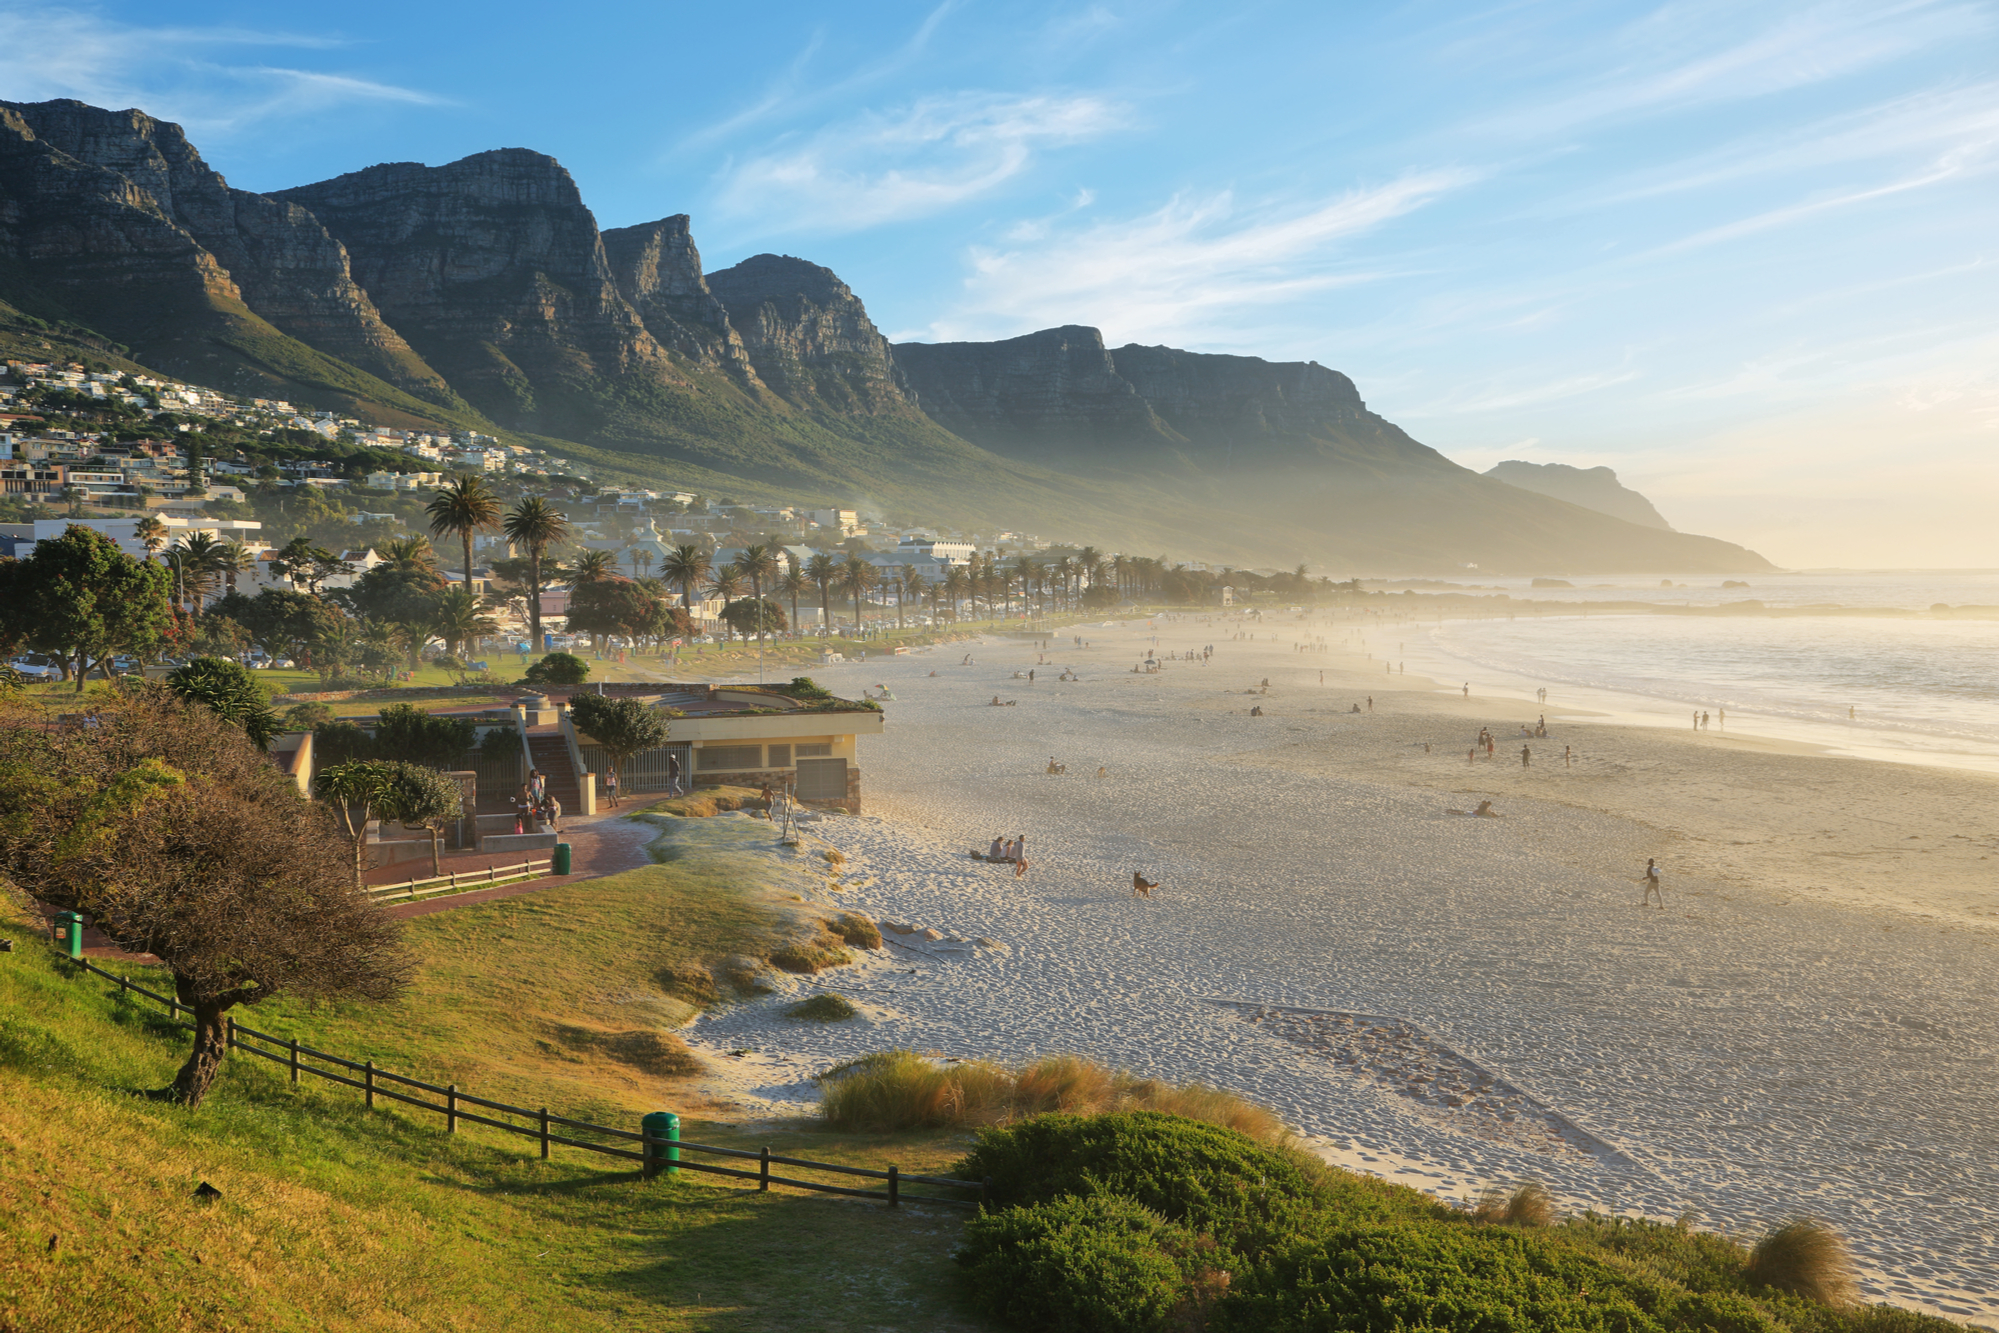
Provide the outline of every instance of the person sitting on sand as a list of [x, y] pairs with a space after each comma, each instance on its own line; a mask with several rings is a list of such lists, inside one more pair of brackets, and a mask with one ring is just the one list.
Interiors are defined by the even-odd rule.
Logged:
[[1446, 813], [1454, 815], [1469, 816], [1488, 818], [1501, 818], [1501, 814], [1493, 809], [1491, 800], [1482, 800], [1475, 809], [1470, 811], [1454, 808], [1447, 808]]
[[999, 697], [996, 695], [991, 698], [990, 706], [1002, 706], [1002, 702]]
[[1359, 714], [1363, 711], [1360, 705], [1357, 703], [1352, 706], [1350, 710], [1350, 714]]
[[987, 855], [988, 861], [997, 862], [1005, 860], [1002, 836], [996, 835], [990, 845]]
[[1159, 882], [1148, 882], [1139, 873], [1135, 871], [1132, 877], [1132, 896], [1136, 898], [1150, 898], [1152, 890], [1159, 887]]

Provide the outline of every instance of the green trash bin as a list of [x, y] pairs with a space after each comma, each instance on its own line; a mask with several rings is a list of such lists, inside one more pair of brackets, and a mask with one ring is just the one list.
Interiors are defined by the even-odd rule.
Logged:
[[643, 1136], [651, 1140], [664, 1140], [668, 1142], [648, 1142], [643, 1144], [645, 1177], [649, 1179], [657, 1175], [664, 1168], [668, 1174], [678, 1174], [680, 1127], [680, 1116], [667, 1112], [653, 1112], [642, 1117], [641, 1128]]
[[54, 917], [54, 930], [57, 947], [73, 959], [81, 959], [83, 955], [84, 916], [72, 911], [60, 911]]
[[572, 860], [572, 846], [565, 842], [559, 842], [553, 847], [551, 865], [551, 875], [564, 876], [571, 874]]

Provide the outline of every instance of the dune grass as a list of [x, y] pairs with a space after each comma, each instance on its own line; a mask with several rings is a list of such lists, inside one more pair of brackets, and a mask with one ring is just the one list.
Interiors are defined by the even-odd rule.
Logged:
[[844, 997], [832, 992], [821, 992], [787, 1008], [785, 1012], [787, 1017], [803, 1020], [829, 1022], [845, 1020], [854, 1016], [858, 1010]]
[[1478, 1222], [1501, 1225], [1529, 1227], [1546, 1227], [1557, 1221], [1557, 1211], [1553, 1197], [1544, 1185], [1535, 1181], [1526, 1181], [1510, 1189], [1503, 1186], [1494, 1186], [1483, 1193], [1471, 1209], [1472, 1218]]
[[892, 1050], [868, 1056], [822, 1074], [821, 1116], [830, 1127], [853, 1131], [892, 1132], [913, 1128], [976, 1127], [1052, 1112], [1087, 1114], [1148, 1110], [1221, 1125], [1263, 1142], [1282, 1142], [1289, 1133], [1274, 1113], [1229, 1092], [1200, 1085], [1177, 1085], [1137, 1077], [1074, 1055], [1048, 1055], [1015, 1070], [982, 1061], [943, 1063], [909, 1050]]
[[1854, 1263], [1843, 1239], [1828, 1226], [1812, 1218], [1797, 1218], [1775, 1228], [1759, 1240], [1749, 1252], [1745, 1268], [1751, 1281], [1832, 1307], [1851, 1305], [1857, 1297]]

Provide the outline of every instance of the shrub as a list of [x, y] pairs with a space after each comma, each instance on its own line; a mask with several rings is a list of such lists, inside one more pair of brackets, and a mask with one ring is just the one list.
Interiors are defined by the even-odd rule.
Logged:
[[786, 692], [795, 698], [818, 700], [832, 698], [832, 693], [807, 676], [793, 678]]
[[1543, 1227], [1551, 1225], [1557, 1216], [1553, 1198], [1545, 1187], [1538, 1182], [1528, 1181], [1520, 1184], [1510, 1192], [1503, 1187], [1493, 1186], [1481, 1196], [1472, 1210], [1474, 1220], [1485, 1223], [1529, 1227]]
[[[1133, 1200], [1240, 1253], [1256, 1253], [1297, 1229], [1305, 1217], [1334, 1198], [1325, 1168], [1302, 1155], [1262, 1145], [1235, 1131], [1154, 1112], [1128, 1112], [1105, 1115], [1050, 1114], [982, 1133], [973, 1151], [956, 1166], [955, 1174], [971, 1179], [990, 1178], [992, 1201], [1002, 1205], [1029, 1205], [1068, 1195], [1114, 1194]], [[1388, 1219], [1391, 1213], [1362, 1189], [1345, 1199], [1361, 1215]]]
[[875, 922], [863, 915], [856, 913], [845, 913], [829, 923], [831, 929], [849, 945], [859, 948], [878, 949], [883, 945], [881, 933]]
[[585, 682], [589, 674], [589, 666], [584, 660], [569, 653], [556, 652], [549, 654], [530, 665], [523, 679], [524, 684], [535, 687], [577, 685]]
[[1751, 1249], [1744, 1271], [1751, 1282], [1836, 1308], [1854, 1302], [1856, 1289], [1854, 1265], [1844, 1240], [1827, 1225], [1810, 1218], [1797, 1218], [1771, 1231]]
[[785, 1016], [796, 1019], [815, 1021], [841, 1021], [853, 1017], [857, 1011], [847, 999], [833, 992], [821, 992], [786, 1009]]
[[707, 967], [697, 963], [678, 963], [661, 967], [654, 978], [667, 993], [699, 1007], [704, 1007], [714, 1003], [718, 997], [714, 976]]
[[773, 990], [762, 978], [763, 967], [760, 960], [740, 955], [736, 955], [723, 960], [717, 967], [723, 981], [740, 994], [753, 995], [769, 994]]
[[1082, 1333], [1150, 1333], [1189, 1298], [1191, 1278], [1189, 1259], [1202, 1251], [1194, 1236], [1130, 1200], [1098, 1196], [1064, 1199], [982, 1215], [968, 1223], [965, 1243], [956, 1256], [981, 1307], [1027, 1328]]
[[180, 698], [203, 705], [229, 723], [242, 730], [259, 749], [265, 748], [280, 730], [278, 718], [268, 701], [268, 691], [241, 663], [217, 657], [198, 657], [169, 673], [166, 679], [167, 688]]
[[706, 1068], [677, 1035], [649, 1029], [605, 1032], [571, 1026], [560, 1026], [555, 1033], [564, 1044], [575, 1049], [598, 1052], [649, 1075], [665, 1078], [691, 1077], [705, 1073]]
[[838, 866], [845, 864], [846, 859], [843, 853], [837, 849], [830, 848], [823, 851], [822, 855], [829, 865]]
[[289, 731], [311, 731], [322, 723], [332, 722], [335, 717], [334, 711], [328, 704], [317, 702], [294, 704], [284, 715], [285, 725]]
[[1015, 1108], [1029, 1114], [1048, 1112], [1095, 1112], [1108, 1109], [1117, 1090], [1109, 1069], [1072, 1055], [1052, 1055], [1035, 1060], [1016, 1075]]

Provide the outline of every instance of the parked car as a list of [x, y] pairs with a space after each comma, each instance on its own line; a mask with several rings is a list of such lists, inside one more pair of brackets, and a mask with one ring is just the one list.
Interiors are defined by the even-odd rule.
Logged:
[[62, 673], [61, 669], [53, 660], [42, 654], [32, 653], [18, 656], [9, 663], [12, 669], [21, 675], [30, 679], [43, 680], [51, 680], [59, 678]]

